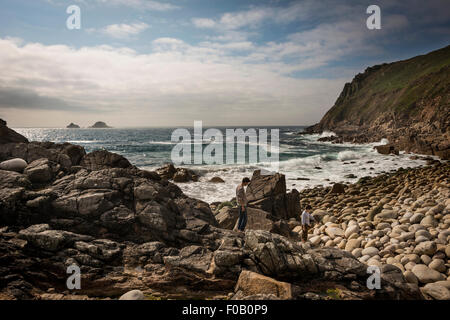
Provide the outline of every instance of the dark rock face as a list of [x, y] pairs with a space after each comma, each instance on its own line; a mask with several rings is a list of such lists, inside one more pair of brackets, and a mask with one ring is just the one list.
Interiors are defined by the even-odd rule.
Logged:
[[5, 120], [0, 119], [0, 144], [13, 143], [28, 143], [28, 139], [11, 129], [7, 127], [7, 124]]
[[[431, 53], [406, 60], [367, 68], [364, 73], [356, 75], [352, 82], [345, 85], [342, 92], [334, 105], [324, 116], [319, 123], [306, 129], [305, 133], [319, 133], [326, 130], [335, 132], [339, 137], [326, 139], [327, 141], [364, 143], [371, 142], [377, 142], [386, 137], [396, 150], [434, 155], [446, 160], [450, 159], [450, 108], [448, 107], [450, 99], [450, 81], [448, 75], [450, 71], [449, 59], [450, 55], [450, 45]], [[393, 153], [383, 147], [378, 151]]]
[[72, 123], [70, 123], [66, 128], [76, 129], [80, 128], [80, 126], [76, 124]]
[[274, 217], [280, 219], [289, 219], [297, 216], [300, 210], [299, 205], [299, 193], [295, 189], [289, 193], [286, 193], [286, 185], [285, 176], [281, 174], [267, 175], [261, 174], [260, 170], [255, 171], [247, 188], [246, 194], [249, 202], [249, 206], [263, 210], [270, 213]]
[[92, 170], [99, 170], [109, 168], [129, 168], [132, 166], [128, 160], [122, 156], [114, 153], [111, 153], [105, 150], [98, 150], [90, 153], [84, 156], [79, 164], [82, 166]]
[[54, 174], [55, 169], [52, 169], [49, 160], [45, 158], [43, 158], [34, 161], [25, 168], [24, 173], [32, 183], [45, 183], [51, 181]]

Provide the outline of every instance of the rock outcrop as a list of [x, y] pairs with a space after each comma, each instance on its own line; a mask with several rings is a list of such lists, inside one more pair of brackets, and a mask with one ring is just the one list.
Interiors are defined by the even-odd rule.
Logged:
[[297, 217], [299, 213], [299, 200], [300, 200], [298, 191], [294, 189], [289, 193], [286, 192], [286, 185], [285, 176], [282, 174], [263, 174], [260, 170], [256, 170], [253, 174], [251, 181], [246, 190], [247, 198], [249, 202], [248, 206], [263, 210], [271, 214], [274, 218], [283, 219], [288, 219]]
[[71, 123], [65, 128], [75, 129], [79, 129], [80, 127], [79, 125], [72, 123]]
[[194, 182], [198, 181], [198, 175], [192, 170], [185, 168], [175, 168], [173, 164], [169, 164], [157, 169], [156, 172], [162, 179], [171, 180], [178, 183], [182, 183], [189, 182], [193, 181]]
[[0, 144], [11, 143], [27, 143], [28, 141], [29, 140], [15, 131], [7, 127], [7, 122], [1, 119], [0, 120]]
[[449, 63], [450, 51], [450, 45], [442, 49], [427, 54], [402, 61], [374, 66], [366, 69], [364, 73], [356, 75], [352, 82], [345, 84], [344, 88], [334, 105], [324, 116], [319, 123], [306, 129], [306, 133], [319, 133], [325, 131], [333, 131], [340, 137], [326, 138], [336, 142], [344, 141], [360, 143], [377, 142], [384, 138], [388, 139], [390, 143], [386, 152], [391, 152], [390, 148], [423, 154], [436, 155], [443, 159], [450, 159], [450, 67]]

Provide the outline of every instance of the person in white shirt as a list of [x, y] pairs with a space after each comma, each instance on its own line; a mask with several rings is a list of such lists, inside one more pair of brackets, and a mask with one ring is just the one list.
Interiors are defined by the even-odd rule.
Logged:
[[312, 208], [309, 204], [302, 213], [301, 215], [302, 233], [302, 242], [303, 242], [307, 241], [308, 235], [308, 231], [311, 226], [311, 222], [315, 222], [315, 220], [314, 218], [309, 212]]

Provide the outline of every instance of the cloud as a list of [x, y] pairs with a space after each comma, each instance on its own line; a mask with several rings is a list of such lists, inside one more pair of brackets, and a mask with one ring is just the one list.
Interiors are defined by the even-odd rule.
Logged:
[[101, 29], [100, 32], [114, 38], [121, 39], [126, 39], [136, 35], [144, 31], [149, 28], [149, 25], [145, 23], [141, 22], [140, 23], [128, 24], [115, 24], [109, 25]]
[[[367, 4], [355, 2], [351, 5], [328, 0], [322, 1], [314, 1], [306, 0], [293, 2], [283, 6], [255, 6], [245, 10], [225, 13], [215, 19], [209, 18], [195, 18], [191, 20], [195, 27], [215, 31], [217, 35], [207, 35], [200, 45], [212, 48], [219, 48], [225, 51], [248, 50], [248, 55], [242, 60], [249, 63], [270, 63], [272, 67], [279, 67], [281, 72], [289, 73], [319, 68], [349, 57], [356, 57], [364, 55], [371, 56], [382, 53], [385, 46], [390, 41], [394, 41], [409, 25], [409, 20], [405, 15], [382, 12], [382, 29], [372, 33], [366, 26], [366, 20], [368, 16], [366, 12]], [[257, 38], [255, 42], [249, 41], [258, 36], [265, 24], [270, 24], [275, 28], [295, 22], [295, 27], [290, 27], [291, 33], [284, 32], [280, 38], [275, 41], [260, 42]], [[385, 5], [391, 9], [393, 2], [389, 2], [390, 6]]]
[[193, 17], [192, 22], [196, 27], [201, 28], [213, 28], [216, 26], [216, 22], [212, 19], [206, 18], [194, 18]]
[[181, 7], [165, 2], [146, 0], [95, 0], [102, 4], [110, 5], [115, 6], [126, 6], [131, 7], [137, 9], [143, 10], [166, 11], [178, 9]]
[[[182, 8], [180, 6], [169, 3], [165, 1], [143, 0], [72, 0], [78, 4], [89, 5], [93, 4], [103, 6], [127, 7], [140, 10], [157, 11], [169, 11], [178, 9]], [[56, 5], [64, 5], [68, 1], [58, 0], [46, 0], [46, 2]]]
[[[8, 88], [9, 95], [3, 97], [1, 110], [10, 112], [9, 117], [24, 117], [20, 111], [29, 106], [28, 112], [35, 108], [53, 108], [70, 111], [70, 107], [77, 106], [102, 113], [102, 117], [113, 125], [192, 125], [194, 120], [199, 119], [210, 125], [243, 124], [314, 123], [320, 117], [321, 111], [325, 112], [334, 101], [346, 79], [299, 79], [290, 77], [285, 73], [290, 67], [282, 63], [246, 63], [242, 57], [227, 55], [228, 50], [246, 49], [250, 44], [242, 43], [227, 49], [211, 46], [193, 46], [174, 38], [161, 38], [154, 41], [155, 50], [147, 54], [140, 54], [128, 48], [115, 48], [108, 46], [86, 47], [76, 49], [62, 45], [49, 46], [37, 43], [18, 44], [12, 40], [0, 39], [0, 87]], [[28, 118], [51, 125], [53, 118], [40, 118], [41, 114], [28, 113]], [[78, 119], [73, 113], [64, 117]], [[14, 115], [12, 110], [18, 110]]]
[[0, 87], [0, 108], [15, 109], [28, 109], [51, 110], [68, 110], [87, 111], [87, 108], [81, 108], [77, 106], [72, 106], [64, 100], [58, 98], [39, 95], [34, 91], [29, 89]]

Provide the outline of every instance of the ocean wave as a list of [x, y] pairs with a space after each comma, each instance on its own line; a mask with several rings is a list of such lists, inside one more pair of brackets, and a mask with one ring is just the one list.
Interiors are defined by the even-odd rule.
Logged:
[[327, 137], [336, 136], [336, 134], [334, 132], [330, 131], [323, 131], [320, 135], [320, 137]]
[[354, 160], [359, 159], [363, 157], [363, 155], [361, 152], [349, 151], [341, 151], [343, 152], [339, 152], [337, 156], [337, 159], [341, 161]]

